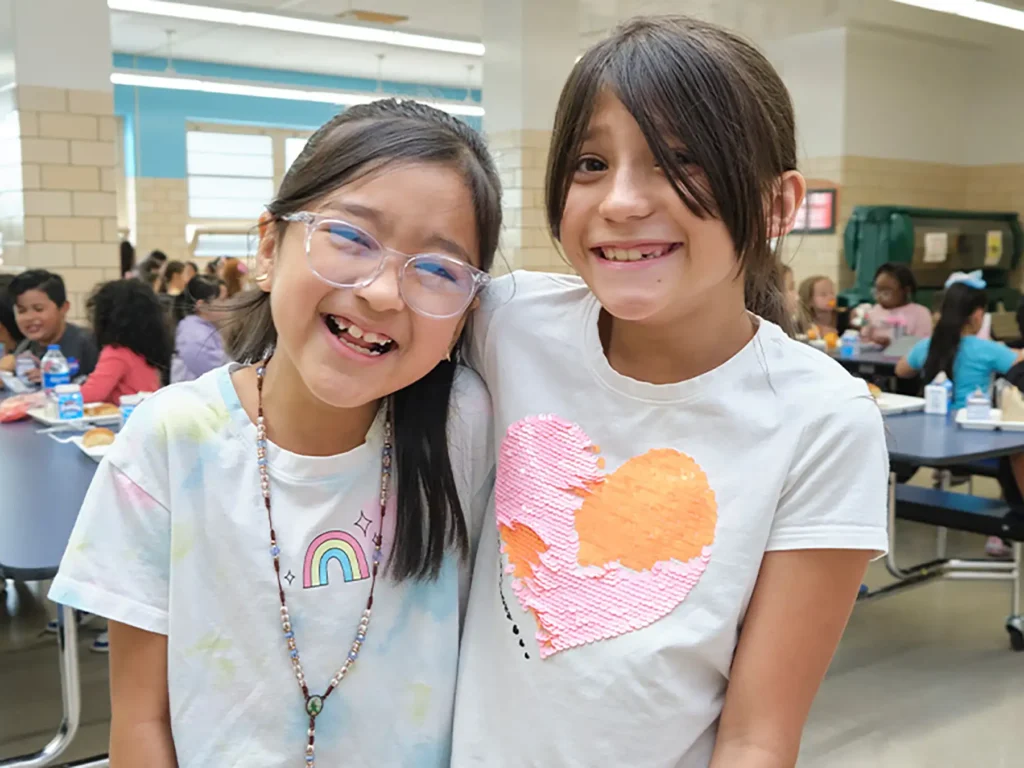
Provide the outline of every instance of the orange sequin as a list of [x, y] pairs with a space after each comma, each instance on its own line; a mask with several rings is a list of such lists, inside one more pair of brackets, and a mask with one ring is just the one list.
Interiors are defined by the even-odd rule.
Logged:
[[530, 527], [521, 524], [509, 526], [499, 524], [499, 533], [505, 544], [505, 552], [509, 562], [514, 568], [514, 575], [520, 578], [532, 576], [536, 568], [540, 563], [540, 554], [548, 548], [541, 538]]
[[702, 550], [713, 543], [717, 516], [716, 501], [705, 474], [691, 457], [671, 449], [656, 449], [631, 459], [607, 477], [606, 481], [584, 497], [583, 505], [576, 515], [575, 526], [580, 538], [579, 564], [603, 566], [616, 561], [633, 570], [651, 569], [657, 562], [671, 558], [684, 562], [701, 555]]

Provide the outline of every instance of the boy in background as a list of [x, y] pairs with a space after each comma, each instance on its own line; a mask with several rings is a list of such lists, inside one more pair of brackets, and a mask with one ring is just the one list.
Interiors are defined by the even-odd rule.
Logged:
[[15, 367], [15, 357], [28, 351], [36, 360], [37, 367], [27, 375], [30, 381], [37, 382], [42, 378], [37, 362], [42, 358], [50, 344], [58, 344], [65, 358], [77, 360], [79, 365], [78, 375], [88, 375], [95, 367], [98, 355], [96, 343], [91, 333], [81, 327], [67, 322], [66, 316], [69, 309], [64, 282], [61, 276], [45, 270], [29, 270], [16, 276], [8, 288], [8, 294], [15, 306], [15, 316], [18, 327], [25, 337], [11, 353], [0, 360], [0, 370], [14, 371]]

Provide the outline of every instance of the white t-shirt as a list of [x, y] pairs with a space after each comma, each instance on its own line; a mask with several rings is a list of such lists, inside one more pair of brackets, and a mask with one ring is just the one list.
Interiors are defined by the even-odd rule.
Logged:
[[737, 639], [765, 551], [815, 548], [886, 550], [887, 456], [881, 416], [865, 385], [817, 350], [791, 340], [776, 326], [763, 320], [753, 340], [720, 367], [687, 382], [658, 386], [624, 377], [610, 368], [598, 335], [599, 303], [578, 278], [518, 272], [496, 281], [473, 321], [473, 355], [493, 398], [498, 456], [494, 518], [483, 526], [463, 640], [453, 742], [453, 768], [628, 766], [632, 768], [706, 768], [710, 762]]
[[[164, 389], [136, 410], [97, 471], [50, 593], [51, 599], [168, 637], [168, 680], [173, 734], [180, 766], [191, 768], [234, 766], [244, 768], [304, 765], [308, 719], [285, 644], [256, 458], [256, 431], [240, 404], [227, 366], [195, 380]], [[468, 566], [451, 553], [437, 581], [394, 582], [382, 572], [377, 583], [369, 632], [358, 659], [317, 718], [316, 749], [317, 765], [448, 766], [461, 617], [468, 592]], [[306, 458], [273, 446], [268, 447], [273, 518], [278, 537], [283, 585], [310, 693], [320, 694], [347, 655], [369, 594], [374, 535], [378, 532], [383, 418], [379, 417], [362, 446], [342, 455]], [[457, 377], [449, 424], [452, 467], [472, 539], [476, 542], [493, 481], [489, 398], [478, 377], [466, 369]], [[383, 555], [386, 562], [394, 536], [394, 500], [386, 518]]]

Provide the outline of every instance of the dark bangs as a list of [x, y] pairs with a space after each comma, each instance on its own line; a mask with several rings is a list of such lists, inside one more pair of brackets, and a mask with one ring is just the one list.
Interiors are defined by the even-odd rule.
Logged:
[[782, 277], [768, 242], [768, 213], [782, 173], [796, 169], [795, 120], [787, 89], [769, 62], [753, 45], [728, 30], [687, 17], [650, 17], [631, 20], [586, 52], [574, 68], [562, 92], [553, 130], [546, 184], [549, 226], [556, 239], [578, 157], [597, 99], [604, 88], [614, 94], [636, 120], [654, 156], [689, 210], [701, 218], [717, 217], [725, 224], [744, 269], [748, 271], [748, 302], [753, 310], [773, 321], [783, 319], [781, 296], [765, 299]]

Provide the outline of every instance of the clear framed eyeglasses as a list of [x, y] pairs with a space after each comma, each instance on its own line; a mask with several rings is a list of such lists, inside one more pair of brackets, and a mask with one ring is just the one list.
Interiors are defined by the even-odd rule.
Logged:
[[384, 247], [368, 232], [343, 220], [303, 211], [280, 217], [284, 221], [305, 223], [307, 228], [305, 243], [308, 264], [313, 273], [330, 285], [341, 288], [358, 288], [368, 286], [382, 274], [389, 255], [402, 259], [398, 274], [399, 291], [405, 304], [418, 314], [437, 319], [454, 317], [465, 311], [475, 297], [491, 280], [488, 274], [465, 262], [444, 254], [422, 254], [410, 255]]

